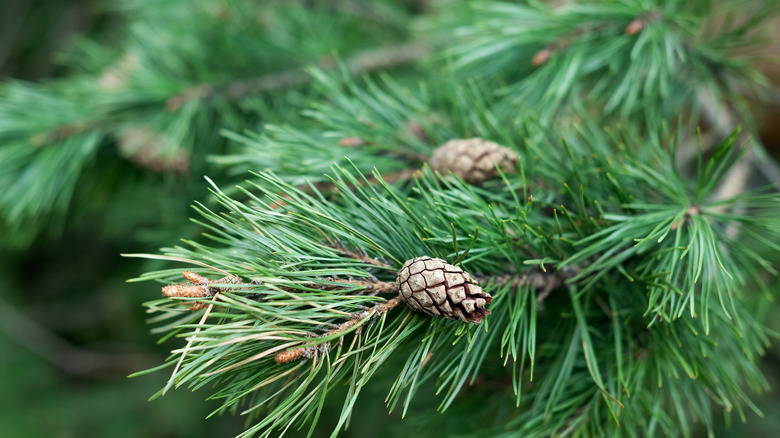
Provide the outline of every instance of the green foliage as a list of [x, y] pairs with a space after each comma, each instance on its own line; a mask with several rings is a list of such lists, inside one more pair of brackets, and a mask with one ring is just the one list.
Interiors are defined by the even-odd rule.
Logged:
[[[379, 405], [401, 419], [393, 424], [393, 434], [464, 436], [687, 436], [718, 431], [715, 412], [745, 420], [750, 412], [762, 415], [748, 395], [769, 389], [758, 364], [776, 333], [763, 325], [770, 318], [780, 242], [780, 199], [775, 188], [744, 188], [726, 196], [733, 172], [762, 155], [745, 97], [758, 94], [765, 81], [751, 66], [765, 19], [777, 16], [777, 1], [697, 1], [492, 2], [336, 1], [134, 0], [107, 3], [105, 13], [124, 17], [121, 30], [81, 41], [60, 57], [68, 75], [38, 84], [9, 80], [0, 85], [0, 220], [5, 230], [0, 245], [24, 247], [43, 233], [53, 235], [100, 214], [116, 235], [136, 234], [141, 227], [146, 241], [169, 241], [162, 228], [182, 221], [184, 202], [202, 197], [193, 177], [208, 173], [213, 197], [194, 205], [202, 237], [142, 258], [186, 264], [139, 276], [163, 285], [181, 281], [183, 268], [215, 280], [230, 273], [243, 281], [179, 286], [209, 292], [210, 296], [163, 298], [146, 303], [156, 335], [175, 346], [165, 364], [136, 374], [168, 369], [171, 377], [156, 397], [182, 387], [209, 392], [218, 413], [244, 414], [247, 437], [293, 432], [336, 435], [357, 424], [362, 409]], [[439, 257], [463, 268], [494, 298], [481, 326], [419, 314], [366, 284], [392, 285], [404, 261], [423, 255]], [[495, 141], [519, 154], [515, 168], [477, 185], [430, 170], [434, 148], [452, 139], [473, 137]], [[399, 65], [384, 49], [401, 42], [400, 62], [409, 63], [433, 42], [437, 51], [428, 61], [402, 71], [372, 73]], [[737, 126], [716, 119], [723, 111], [740, 117], [744, 127], [724, 139], [715, 137]], [[250, 172], [250, 180], [229, 189], [223, 180]], [[704, 118], [715, 132], [701, 134], [696, 127]], [[194, 301], [206, 310], [190, 311]]]
[[[228, 193], [213, 187], [221, 212], [198, 206], [210, 243], [191, 242], [151, 257], [195, 264], [203, 275], [237, 274], [247, 282], [201, 300], [213, 307], [192, 315], [186, 305], [167, 299], [148, 303], [162, 334], [187, 340], [167, 361], [174, 368], [167, 388], [212, 386], [223, 409], [248, 415], [246, 436], [267, 436], [297, 428], [313, 434], [320, 422], [335, 435], [350, 424], [356, 406], [379, 399], [405, 419], [393, 428], [419, 433], [473, 436], [623, 435], [694, 435], [694, 423], [714, 433], [713, 405], [744, 420], [746, 409], [759, 413], [745, 392], [769, 389], [756, 364], [773, 335], [750, 310], [772, 298], [765, 277], [773, 272], [780, 231], [778, 195], [770, 190], [754, 190], [723, 200], [718, 191], [731, 167], [743, 154], [737, 131], [709, 151], [693, 131], [702, 89], [721, 99], [761, 80], [745, 62], [729, 56], [734, 44], [701, 35], [701, 5], [606, 2], [593, 5], [569, 5], [553, 11], [547, 6], [477, 2], [473, 8], [453, 7], [441, 26], [449, 67], [419, 70], [431, 78], [411, 87], [386, 75], [357, 81], [313, 71], [321, 99], [307, 107], [304, 126], [270, 126], [261, 134], [226, 134], [246, 147], [243, 153], [213, 159], [235, 171], [258, 170], [257, 179]], [[391, 281], [404, 261], [424, 254], [449, 260], [482, 279], [482, 287], [495, 297], [482, 327], [426, 317], [401, 306], [385, 312], [353, 279]], [[518, 168], [478, 187], [433, 172], [425, 165], [435, 147], [450, 139], [477, 136], [493, 140], [520, 153]], [[537, 286], [500, 282], [501, 277], [546, 273], [568, 279], [548, 296]], [[274, 361], [275, 354], [305, 347], [317, 353], [305, 362]], [[140, 277], [165, 282], [177, 281], [180, 270], [165, 270]], [[550, 58], [534, 67], [532, 57], [550, 43]], [[723, 33], [732, 37], [757, 25], [749, 20]], [[672, 132], [666, 125], [683, 111], [693, 111]], [[626, 28], [635, 19], [642, 19], [641, 31], [628, 35]], [[602, 129], [606, 119], [624, 121], [621, 129]], [[385, 261], [380, 268], [353, 254]], [[329, 332], [347, 320], [352, 322], [346, 331]], [[334, 405], [338, 416], [322, 417]], [[410, 181], [408, 170], [422, 168]]]
[[[212, 161], [237, 173], [249, 170], [270, 170], [283, 179], [300, 184], [305, 180], [316, 182], [328, 181], [325, 175], [334, 162], [345, 165], [347, 155], [353, 165], [367, 176], [375, 167], [387, 175], [400, 172], [411, 167], [420, 167], [437, 145], [457, 136], [469, 137], [478, 136], [496, 138], [508, 144], [521, 144], [526, 130], [521, 119], [509, 111], [476, 111], [496, 108], [496, 103], [485, 87], [477, 82], [461, 85], [451, 79], [432, 86], [423, 83], [406, 87], [386, 74], [377, 79], [363, 77], [364, 87], [345, 76], [330, 76], [319, 70], [312, 70], [315, 80], [314, 86], [329, 100], [314, 104], [303, 113], [311, 127], [265, 125], [262, 135], [249, 133], [244, 135], [228, 132], [225, 136], [244, 145], [243, 153], [212, 157]], [[356, 139], [357, 145], [340, 144], [345, 140]]]
[[[618, 144], [605, 135], [592, 137], [583, 132], [584, 139], [526, 148], [549, 156], [547, 160], [521, 160], [523, 170], [505, 175], [494, 189], [475, 188], [457, 180], [440, 181], [427, 170], [407, 194], [386, 184], [373, 185], [356, 170], [333, 169], [334, 198], [328, 200], [314, 185], [299, 189], [270, 174], [261, 174], [245, 193], [248, 203], [238, 202], [215, 190], [225, 214], [199, 207], [214, 246], [196, 243], [169, 249], [160, 258], [201, 264], [200, 273], [226, 271], [254, 281], [216, 296], [207, 319], [166, 298], [149, 304], [162, 331], [187, 339], [187, 346], [173, 352], [169, 364], [178, 363], [168, 386], [199, 388], [219, 382], [214, 396], [223, 400], [223, 408], [257, 417], [245, 434], [265, 436], [290, 427], [314, 427], [331, 392], [342, 383], [348, 388], [335, 432], [346, 425], [362, 387], [397, 377], [389, 387], [388, 406], [413, 415], [430, 415], [464, 403], [478, 427], [469, 433], [548, 435], [552, 433], [598, 434], [635, 433], [656, 429], [665, 434], [692, 434], [688, 425], [697, 420], [712, 430], [710, 402], [743, 415], [743, 405], [751, 406], [741, 386], [747, 383], [754, 391], [767, 388], [754, 363], [768, 345], [767, 332], [732, 298], [758, 298], [757, 253], [740, 251], [741, 243], [723, 231], [730, 223], [749, 233], [763, 232], [764, 244], [774, 248], [780, 235], [777, 195], [751, 194], [718, 203], [706, 202], [735, 150], [732, 136], [703, 167], [698, 184], [681, 176], [661, 146], [650, 142], [634, 145]], [[430, 318], [403, 308], [364, 318], [342, 337], [312, 337], [317, 331], [377, 302], [377, 297], [363, 295], [345, 279], [377, 277], [392, 282], [395, 274], [343, 255], [330, 241], [387, 261], [396, 270], [406, 259], [425, 254], [450, 260], [461, 259], [468, 272], [492, 275], [580, 267], [567, 289], [538, 305], [535, 291], [488, 281], [484, 289], [494, 295], [493, 312], [483, 327]], [[511, 382], [491, 397], [495, 404], [515, 405], [496, 414], [494, 403], [479, 407], [456, 398], [467, 383], [489, 384], [511, 370]], [[291, 347], [337, 341], [339, 346], [312, 361], [281, 365], [272, 360], [275, 353]], [[751, 215], [723, 215], [716, 210], [731, 203], [743, 204]], [[419, 393], [439, 393], [438, 408], [414, 403]], [[142, 277], [174, 281], [179, 270], [167, 270]], [[545, 165], [567, 155], [570, 164], [552, 173]], [[321, 290], [342, 282], [344, 290]]]
[[[727, 101], [739, 102], [741, 88], [763, 83], [762, 79], [750, 65], [750, 51], [761, 39], [762, 24], [777, 11], [777, 1], [648, 1], [620, 0], [588, 3], [574, 2], [557, 7], [540, 2], [507, 3], [480, 1], [467, 8], [453, 7], [437, 26], [443, 36], [456, 39], [449, 50], [453, 68], [465, 76], [489, 75], [502, 82], [500, 92], [513, 106], [538, 112], [541, 119], [548, 122], [574, 99], [584, 98], [599, 109], [599, 118], [614, 114], [640, 121], [649, 115], [676, 116], [682, 109], [699, 109], [698, 94], [706, 90]], [[651, 118], [648, 126], [653, 127], [660, 120]]]

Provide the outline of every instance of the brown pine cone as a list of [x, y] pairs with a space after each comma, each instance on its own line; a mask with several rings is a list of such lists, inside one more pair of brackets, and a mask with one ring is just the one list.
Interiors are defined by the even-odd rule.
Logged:
[[461, 269], [448, 263], [441, 259], [424, 256], [408, 260], [398, 273], [397, 282], [401, 299], [407, 303], [413, 310], [447, 318], [480, 323], [483, 317], [491, 313], [483, 307], [492, 301], [492, 297], [486, 293]]
[[471, 139], [457, 139], [451, 140], [435, 149], [429, 163], [432, 169], [445, 175], [451, 173], [462, 178], [470, 184], [477, 184], [496, 177], [498, 175], [497, 166], [503, 171], [511, 170], [517, 164], [518, 156], [515, 152], [507, 148], [481, 138], [473, 138]]

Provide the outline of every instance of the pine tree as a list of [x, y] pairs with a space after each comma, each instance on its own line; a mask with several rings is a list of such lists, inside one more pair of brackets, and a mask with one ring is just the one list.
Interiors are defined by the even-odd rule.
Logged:
[[[420, 29], [437, 51], [409, 77], [405, 74], [354, 75], [348, 61], [329, 71], [311, 68], [316, 98], [304, 98], [300, 109], [306, 118], [264, 127], [257, 135], [230, 123], [225, 137], [243, 146], [243, 152], [219, 156], [213, 161], [234, 173], [250, 171], [245, 182], [230, 190], [209, 180], [215, 204], [195, 204], [203, 237], [146, 257], [180, 263], [138, 278], [160, 281], [164, 297], [147, 304], [157, 333], [178, 342], [168, 361], [157, 369], [172, 368], [170, 380], [158, 395], [181, 386], [208, 392], [223, 403], [219, 411], [247, 415], [246, 436], [269, 436], [296, 429], [339, 434], [375, 403], [394, 413], [391, 431], [419, 436], [694, 435], [697, 426], [714, 435], [716, 410], [744, 419], [755, 410], [749, 394], [769, 389], [757, 365], [774, 334], [763, 325], [774, 291], [780, 232], [777, 168], [757, 141], [747, 99], [760, 97], [766, 83], [752, 67], [750, 53], [765, 19], [778, 14], [775, 2], [668, 2], [613, 0], [555, 5], [539, 3], [442, 2], [423, 18]], [[214, 128], [186, 118], [208, 134]]]

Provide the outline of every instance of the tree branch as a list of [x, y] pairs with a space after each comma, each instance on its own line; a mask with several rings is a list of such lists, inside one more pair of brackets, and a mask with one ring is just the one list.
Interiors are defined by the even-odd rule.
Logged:
[[[191, 100], [217, 94], [229, 101], [234, 101], [248, 95], [275, 90], [291, 88], [305, 84], [310, 80], [311, 76], [302, 68], [296, 68], [279, 73], [264, 75], [257, 78], [242, 80], [219, 86], [208, 84], [200, 84], [185, 90], [179, 94], [170, 98], [166, 104], [166, 108], [170, 111], [175, 111]], [[409, 43], [400, 45], [369, 50], [358, 54], [345, 62], [347, 70], [351, 73], [358, 74], [406, 64], [416, 61], [429, 55], [432, 49], [428, 44], [420, 43]], [[321, 63], [320, 67], [327, 70], [335, 68], [335, 64], [331, 59], [328, 63]]]
[[363, 263], [372, 265], [394, 271], [398, 269], [383, 261], [372, 258], [363, 250], [356, 250], [347, 248], [342, 242], [332, 240], [331, 238], [327, 237], [328, 246], [339, 251], [339, 255], [343, 257], [348, 257], [359, 261]]
[[[358, 326], [357, 331], [361, 329], [363, 324], [371, 317], [376, 317], [387, 312], [401, 303], [401, 298], [397, 296], [391, 300], [380, 303], [369, 309], [350, 314], [348, 320], [336, 327], [328, 331], [319, 337], [330, 337], [341, 334], [352, 328]], [[320, 354], [329, 352], [332, 347], [331, 342], [316, 343], [318, 342], [310, 342], [300, 347], [290, 350], [280, 352], [276, 354], [275, 361], [279, 364], [287, 363], [302, 359], [315, 358]], [[340, 342], [343, 337], [339, 337]]]
[[520, 274], [521, 273], [506, 274], [483, 276], [475, 276], [474, 278], [481, 283], [486, 283], [491, 282], [498, 285], [509, 286], [510, 288], [527, 287], [533, 290], [540, 292], [537, 298], [537, 303], [541, 303], [552, 291], [564, 285], [567, 280], [579, 274], [580, 270], [579, 266], [567, 266], [560, 270], [550, 271], [533, 271]]

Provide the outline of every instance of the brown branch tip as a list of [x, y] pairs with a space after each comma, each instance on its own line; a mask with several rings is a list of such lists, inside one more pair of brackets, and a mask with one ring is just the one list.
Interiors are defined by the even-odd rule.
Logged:
[[657, 20], [661, 18], [661, 14], [660, 11], [649, 11], [642, 14], [636, 18], [626, 26], [625, 31], [625, 35], [634, 35], [644, 30], [646, 26], [652, 22]]
[[541, 66], [543, 64], [548, 61], [551, 56], [553, 51], [551, 47], [546, 47], [541, 50], [534, 55], [532, 59], [532, 65], [535, 67]]
[[[189, 282], [187, 283], [180, 283], [164, 286], [161, 292], [168, 297], [180, 297], [199, 298], [213, 296], [224, 289], [210, 286], [212, 283], [223, 284], [242, 284], [240, 277], [231, 275], [215, 280], [208, 279], [190, 271], [184, 271], [181, 276]], [[196, 302], [189, 309], [193, 311], [206, 307], [206, 303]]]

